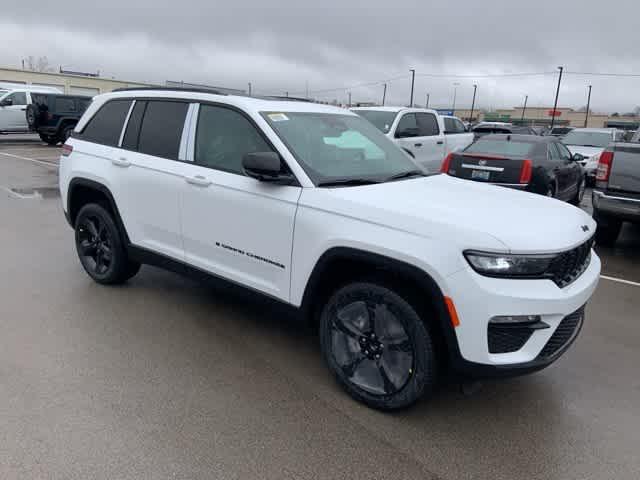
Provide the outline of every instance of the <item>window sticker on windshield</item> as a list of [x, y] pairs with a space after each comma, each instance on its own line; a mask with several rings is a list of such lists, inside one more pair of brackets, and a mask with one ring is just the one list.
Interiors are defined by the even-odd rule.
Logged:
[[290, 120], [289, 119], [284, 113], [272, 113], [267, 116], [274, 122], [278, 122]]

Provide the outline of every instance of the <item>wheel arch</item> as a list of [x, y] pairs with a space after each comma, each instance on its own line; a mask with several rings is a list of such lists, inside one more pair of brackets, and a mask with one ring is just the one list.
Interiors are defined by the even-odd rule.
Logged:
[[75, 226], [75, 221], [78, 213], [81, 208], [88, 203], [96, 203], [100, 204], [113, 214], [115, 222], [122, 234], [125, 244], [129, 244], [129, 238], [114, 198], [108, 187], [99, 182], [85, 178], [77, 177], [72, 179], [69, 184], [67, 196], [67, 211], [68, 221], [73, 229]]
[[315, 326], [319, 320], [319, 309], [336, 289], [352, 280], [367, 278], [381, 278], [409, 302], [420, 310], [419, 314], [425, 314], [425, 309], [429, 309], [433, 319], [430, 324], [441, 343], [438, 347], [445, 348], [448, 356], [455, 356], [455, 352], [459, 352], [456, 335], [453, 329], [442, 291], [437, 282], [425, 271], [411, 264], [383, 255], [349, 247], [334, 247], [323, 253], [316, 263], [305, 287], [300, 308], [305, 317]]

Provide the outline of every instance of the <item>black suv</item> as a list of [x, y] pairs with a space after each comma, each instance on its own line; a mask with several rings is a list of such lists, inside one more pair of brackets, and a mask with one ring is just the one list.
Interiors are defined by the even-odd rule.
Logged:
[[27, 122], [31, 131], [37, 132], [42, 140], [52, 146], [65, 141], [70, 136], [78, 121], [92, 100], [92, 97], [67, 95], [52, 93], [31, 93], [32, 103], [27, 106], [26, 114]]

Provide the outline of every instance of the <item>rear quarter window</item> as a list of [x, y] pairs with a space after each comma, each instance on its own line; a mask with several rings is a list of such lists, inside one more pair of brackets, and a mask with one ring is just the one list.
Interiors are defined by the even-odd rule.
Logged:
[[91, 119], [80, 135], [80, 139], [109, 146], [117, 146], [123, 126], [125, 118], [131, 105], [131, 100], [111, 100], [104, 104]]
[[54, 109], [58, 112], [75, 112], [76, 110], [75, 100], [72, 98], [61, 98], [57, 97], [55, 100], [55, 105]]
[[529, 155], [534, 152], [535, 144], [531, 143], [511, 141], [495, 139], [488, 139], [486, 140], [479, 140], [465, 149], [465, 153], [479, 153], [498, 156], [517, 157], [524, 157]]

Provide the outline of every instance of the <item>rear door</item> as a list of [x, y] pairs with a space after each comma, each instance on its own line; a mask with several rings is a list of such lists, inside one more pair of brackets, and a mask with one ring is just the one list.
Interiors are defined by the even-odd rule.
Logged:
[[115, 190], [114, 194], [131, 242], [136, 246], [180, 260], [184, 260], [180, 219], [180, 194], [184, 184], [182, 168], [184, 156], [183, 132], [189, 104], [183, 101], [159, 99], [137, 99], [128, 112], [128, 122], [121, 138], [121, 145], [113, 149], [111, 173]]
[[447, 153], [460, 151], [473, 142], [473, 134], [467, 132], [462, 123], [459, 119], [452, 117], [443, 117], [445, 127], [446, 143], [446, 147]]
[[423, 139], [420, 135], [420, 130], [417, 122], [416, 113], [403, 113], [398, 120], [394, 135], [394, 141], [401, 147], [411, 152], [414, 156], [416, 161], [422, 165], [426, 162], [425, 154], [423, 150], [424, 144]]
[[26, 92], [14, 92], [2, 98], [2, 101], [5, 105], [0, 106], [0, 130], [13, 131], [25, 131], [29, 129], [26, 121], [26, 109], [28, 101]]
[[561, 199], [567, 199], [570, 193], [572, 173], [570, 166], [571, 161], [562, 156], [558, 146], [560, 142], [552, 142], [548, 144], [550, 161], [556, 181], [555, 189], [556, 187], [555, 197]]

